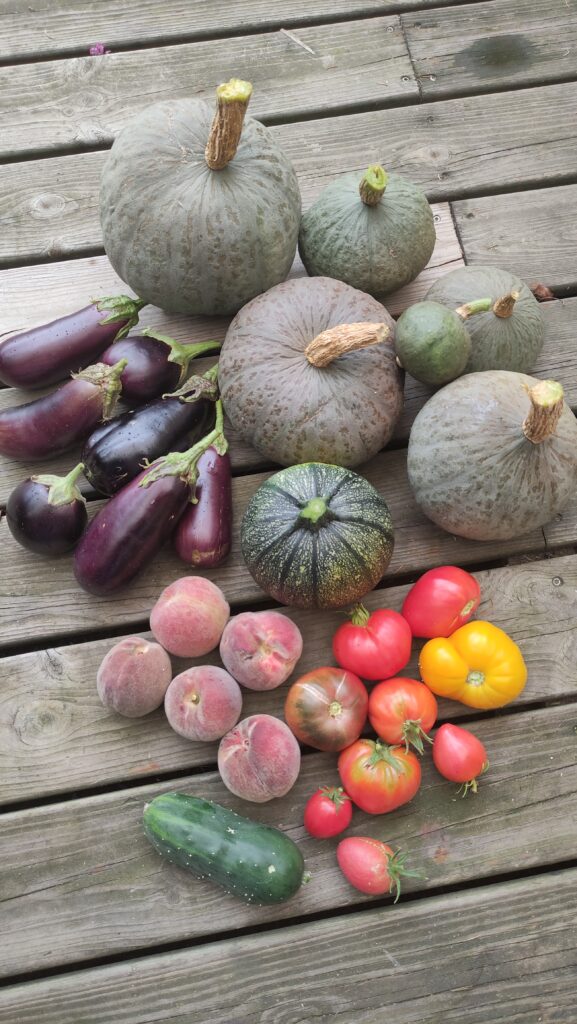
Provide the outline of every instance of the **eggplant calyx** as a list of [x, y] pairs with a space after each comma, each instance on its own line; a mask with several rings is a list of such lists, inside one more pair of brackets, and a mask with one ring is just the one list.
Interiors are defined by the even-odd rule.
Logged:
[[81, 371], [71, 374], [72, 380], [83, 380], [93, 384], [101, 390], [102, 412], [101, 417], [102, 423], [111, 419], [115, 412], [117, 403], [122, 391], [121, 376], [128, 363], [128, 359], [121, 359], [112, 366], [102, 363], [95, 363]]
[[110, 315], [99, 321], [101, 326], [121, 321], [122, 325], [112, 341], [123, 339], [138, 322], [140, 310], [147, 305], [146, 300], [136, 299], [126, 295], [118, 295], [91, 300], [99, 312], [108, 312]]
[[86, 500], [77, 486], [77, 481], [84, 469], [84, 462], [77, 465], [64, 477], [50, 474], [38, 475], [31, 477], [32, 481], [48, 487], [48, 504], [57, 507], [71, 504], [75, 501], [80, 501], [86, 505]]
[[225, 455], [229, 446], [224, 433], [224, 416], [222, 403], [219, 398], [216, 403], [216, 420], [214, 428], [207, 435], [185, 452], [173, 452], [155, 461], [138, 485], [146, 488], [156, 481], [167, 476], [179, 477], [189, 486], [191, 493], [190, 499], [191, 503], [196, 504], [198, 500], [195, 493], [196, 482], [198, 478], [197, 464], [201, 456], [208, 448], [213, 447], [219, 455]]
[[185, 380], [190, 362], [196, 357], [221, 348], [221, 342], [214, 340], [185, 345], [166, 335], [151, 328], [145, 328], [142, 332], [143, 336], [150, 337], [167, 345], [170, 351], [166, 361], [181, 366], [181, 371], [178, 386]]
[[194, 375], [187, 380], [181, 387], [172, 392], [163, 394], [162, 399], [173, 398], [177, 398], [182, 402], [186, 404], [192, 404], [202, 399], [206, 399], [210, 401], [216, 401], [219, 395], [218, 385], [216, 375], [209, 376], [212, 371], [208, 371], [204, 376]]

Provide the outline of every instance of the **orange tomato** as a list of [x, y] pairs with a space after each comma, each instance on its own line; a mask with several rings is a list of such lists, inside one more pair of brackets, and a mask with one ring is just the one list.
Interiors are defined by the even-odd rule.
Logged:
[[520, 650], [516, 643], [502, 630], [488, 622], [475, 620], [461, 627], [448, 638], [435, 638], [428, 641], [422, 649], [419, 661], [421, 678], [435, 694], [459, 701], [474, 708], [489, 709], [500, 707], [514, 700], [524, 688], [527, 678], [527, 669]]

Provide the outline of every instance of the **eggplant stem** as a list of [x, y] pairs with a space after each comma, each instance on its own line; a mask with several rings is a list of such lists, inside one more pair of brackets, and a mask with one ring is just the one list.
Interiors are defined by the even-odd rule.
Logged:
[[210, 447], [214, 447], [219, 455], [224, 455], [229, 447], [224, 432], [224, 413], [221, 398], [215, 402], [216, 414], [215, 427], [203, 438], [185, 452], [173, 452], [157, 460], [151, 465], [150, 470], [138, 484], [142, 487], [147, 487], [157, 480], [165, 476], [178, 476], [188, 484], [191, 490], [190, 503], [197, 504], [195, 489], [198, 473], [197, 464], [202, 454]]
[[69, 504], [75, 501], [80, 501], [86, 504], [86, 500], [77, 486], [77, 481], [84, 471], [84, 463], [80, 462], [65, 476], [46, 474], [30, 477], [34, 482], [42, 484], [48, 488], [48, 504], [58, 507]]
[[145, 328], [142, 332], [143, 336], [152, 338], [166, 344], [170, 350], [167, 361], [180, 366], [181, 370], [177, 386], [181, 385], [185, 379], [191, 361], [196, 357], [215, 350], [220, 350], [222, 343], [216, 340], [212, 340], [186, 345], [166, 335], [151, 328]]

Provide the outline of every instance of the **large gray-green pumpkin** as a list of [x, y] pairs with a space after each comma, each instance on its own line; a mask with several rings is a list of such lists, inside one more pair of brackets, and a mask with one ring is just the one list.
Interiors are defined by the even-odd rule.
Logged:
[[402, 177], [394, 174], [387, 175], [379, 165], [374, 165], [361, 177], [358, 172], [351, 172], [333, 181], [325, 188], [311, 208], [303, 215], [299, 237], [299, 252], [309, 275], [336, 278], [379, 298], [412, 281], [428, 263], [435, 244], [435, 231], [433, 215], [425, 195], [420, 188]]
[[166, 310], [191, 314], [226, 315], [234, 313], [248, 300], [286, 278], [295, 255], [300, 217], [300, 194], [294, 170], [269, 130], [260, 123], [244, 116], [251, 86], [234, 80], [219, 89], [217, 114], [203, 101], [192, 99], [159, 102], [133, 118], [115, 141], [102, 173], [100, 197], [100, 216], [106, 252], [116, 272], [141, 298]]
[[465, 325], [471, 339], [471, 353], [464, 373], [497, 369], [516, 371], [526, 373], [532, 370], [542, 347], [544, 334], [544, 324], [539, 304], [527, 285], [518, 277], [505, 270], [489, 266], [470, 266], [456, 269], [438, 279], [427, 292], [426, 299], [438, 302], [453, 309], [487, 297], [494, 299], [493, 308], [486, 312], [477, 313], [466, 320]]
[[[226, 334], [219, 361], [219, 384], [226, 413], [237, 431], [264, 456], [283, 465], [313, 461], [328, 462], [343, 466], [356, 466], [373, 456], [390, 438], [403, 404], [403, 374], [395, 362], [394, 322], [384, 307], [370, 296], [338, 281], [325, 278], [304, 278], [286, 281], [248, 303], [235, 317]], [[325, 356], [327, 338], [329, 355]]]
[[474, 540], [507, 540], [526, 534], [550, 521], [577, 492], [577, 420], [564, 401], [562, 387], [554, 381], [544, 381], [511, 371], [485, 371], [460, 377], [436, 393], [420, 411], [413, 424], [408, 447], [408, 476], [417, 502], [428, 517], [448, 532]]

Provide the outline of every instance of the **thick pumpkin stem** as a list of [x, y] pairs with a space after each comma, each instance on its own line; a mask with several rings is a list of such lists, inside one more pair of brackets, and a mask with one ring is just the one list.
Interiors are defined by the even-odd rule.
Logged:
[[478, 313], [489, 311], [493, 305], [493, 300], [490, 298], [484, 298], [475, 300], [458, 307], [455, 312], [463, 321]]
[[236, 154], [242, 131], [246, 111], [252, 92], [252, 84], [238, 79], [232, 79], [227, 83], [220, 84], [216, 90], [217, 100], [217, 108], [205, 151], [205, 158], [208, 165], [212, 170], [220, 170], [227, 166]]
[[385, 341], [390, 335], [390, 328], [383, 323], [363, 323], [344, 324], [328, 329], [320, 334], [309, 343], [304, 352], [309, 363], [319, 368], [326, 367], [336, 359], [348, 352], [361, 349]]
[[520, 298], [520, 292], [516, 291], [511, 291], [511, 292], [497, 299], [493, 306], [493, 311], [495, 315], [501, 318], [508, 318], [512, 315], [516, 301]]
[[388, 180], [388, 175], [380, 165], [371, 165], [364, 174], [359, 186], [359, 191], [361, 199], [366, 206], [375, 206], [380, 202], [385, 191]]
[[562, 386], [558, 382], [551, 380], [542, 380], [528, 390], [531, 405], [531, 409], [523, 424], [523, 432], [526, 438], [534, 444], [540, 444], [554, 433], [563, 409], [564, 401]]

